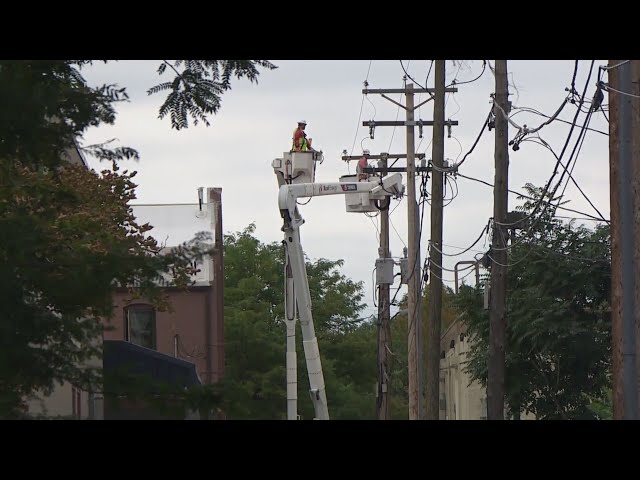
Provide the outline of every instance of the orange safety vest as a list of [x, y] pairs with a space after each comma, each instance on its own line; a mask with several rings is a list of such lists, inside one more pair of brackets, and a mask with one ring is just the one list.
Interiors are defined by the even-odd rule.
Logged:
[[299, 128], [295, 128], [293, 135], [293, 142], [292, 151], [308, 151], [310, 147], [306, 137], [306, 133]]

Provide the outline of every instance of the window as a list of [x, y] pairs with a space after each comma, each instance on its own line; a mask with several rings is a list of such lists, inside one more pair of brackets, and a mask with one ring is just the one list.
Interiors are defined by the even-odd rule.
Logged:
[[126, 341], [151, 349], [156, 349], [156, 328], [155, 311], [153, 307], [149, 305], [143, 305], [137, 304], [125, 308], [125, 327]]

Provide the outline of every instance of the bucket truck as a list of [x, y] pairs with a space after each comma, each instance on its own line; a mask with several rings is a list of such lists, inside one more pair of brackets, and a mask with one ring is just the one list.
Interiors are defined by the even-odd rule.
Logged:
[[278, 205], [283, 220], [284, 244], [286, 253], [285, 270], [285, 321], [287, 328], [287, 403], [288, 419], [297, 420], [297, 375], [295, 341], [296, 311], [300, 321], [304, 350], [310, 386], [310, 393], [317, 420], [329, 420], [329, 412], [319, 349], [313, 322], [312, 307], [304, 255], [300, 239], [300, 227], [304, 222], [298, 208], [297, 198], [333, 195], [344, 195], [347, 212], [370, 212], [378, 210], [377, 202], [388, 200], [390, 196], [401, 196], [404, 192], [401, 174], [397, 173], [382, 178], [372, 177], [377, 181], [357, 181], [355, 175], [341, 177], [339, 182], [315, 183], [315, 169], [317, 163], [322, 163], [322, 152], [316, 151], [307, 152], [285, 152], [282, 158], [275, 159], [272, 164], [279, 183]]

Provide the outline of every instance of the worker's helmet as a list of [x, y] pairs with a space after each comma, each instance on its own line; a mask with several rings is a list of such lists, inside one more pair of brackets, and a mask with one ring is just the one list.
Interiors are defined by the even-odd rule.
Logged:
[[298, 122], [298, 125], [305, 125], [307, 124], [306, 120], [302, 120]]
[[371, 152], [367, 149], [364, 149], [363, 151], [363, 155], [369, 155], [370, 153]]

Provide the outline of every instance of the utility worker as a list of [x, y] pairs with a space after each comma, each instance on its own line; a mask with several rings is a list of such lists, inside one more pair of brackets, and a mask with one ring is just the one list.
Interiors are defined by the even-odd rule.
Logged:
[[364, 149], [362, 158], [358, 162], [356, 171], [358, 176], [358, 181], [364, 181], [368, 180], [369, 175], [364, 172], [364, 168], [368, 167], [368, 158], [370, 154], [369, 149]]
[[304, 130], [306, 126], [306, 120], [302, 120], [298, 122], [298, 127], [294, 130], [293, 137], [293, 142], [292, 151], [296, 151], [296, 152], [313, 150], [311, 147], [311, 138], [307, 139], [306, 133]]

